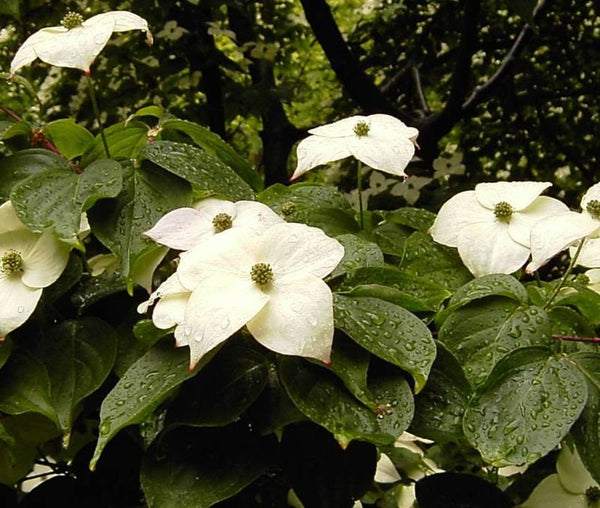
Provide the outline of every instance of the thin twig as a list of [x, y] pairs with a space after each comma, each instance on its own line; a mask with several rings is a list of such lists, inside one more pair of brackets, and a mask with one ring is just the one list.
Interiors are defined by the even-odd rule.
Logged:
[[594, 343], [600, 343], [600, 337], [582, 337], [566, 335], [556, 334], [552, 334], [552, 338], [556, 340], [569, 341], [583, 342]]

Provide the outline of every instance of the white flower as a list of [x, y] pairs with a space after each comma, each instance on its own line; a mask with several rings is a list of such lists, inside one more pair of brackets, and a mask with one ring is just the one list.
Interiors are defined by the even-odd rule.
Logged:
[[[556, 216], [541, 221], [535, 225], [531, 232], [531, 239], [532, 261], [527, 267], [527, 272], [533, 272], [558, 253], [572, 245], [586, 239], [575, 264], [591, 268], [600, 267], [600, 183], [589, 188], [582, 198], [581, 203], [582, 213], [567, 211]], [[571, 254], [573, 255], [576, 248], [572, 248]]]
[[80, 69], [85, 72], [89, 72], [91, 64], [107, 43], [113, 32], [120, 32], [132, 30], [141, 30], [146, 33], [148, 43], [152, 44], [152, 36], [146, 20], [135, 14], [127, 11], [112, 11], [96, 15], [84, 21], [80, 14], [68, 13], [62, 21], [62, 26], [57, 26], [44, 28], [31, 35], [18, 50], [10, 65], [11, 76], [22, 67], [28, 65], [37, 58], [49, 64], [56, 66]]
[[585, 272], [585, 276], [587, 276], [589, 281], [587, 285], [588, 288], [600, 294], [600, 271], [599, 267], [594, 269], [588, 270]]
[[157, 300], [159, 300], [154, 307], [152, 317], [153, 324], [160, 329], [169, 329], [183, 322], [185, 317], [185, 311], [191, 292], [180, 284], [177, 273], [174, 273], [159, 286], [150, 296], [148, 300], [140, 304], [137, 308], [138, 313], [146, 313], [151, 305]]
[[329, 361], [333, 335], [333, 310], [331, 290], [322, 279], [335, 268], [344, 255], [344, 249], [337, 240], [327, 237], [320, 229], [293, 223], [280, 223], [270, 227], [261, 234], [246, 228], [233, 228], [211, 238], [202, 245], [181, 254], [181, 260], [176, 273], [179, 285], [190, 293], [181, 292], [178, 288], [166, 290], [172, 299], [171, 322], [162, 322], [161, 327], [176, 323], [175, 336], [178, 346], [189, 345], [191, 354], [191, 368], [208, 352], [245, 325], [258, 342], [277, 353], [315, 358], [325, 362]]
[[596, 506], [596, 502], [600, 500], [600, 486], [592, 477], [583, 464], [576, 449], [571, 450], [568, 446], [563, 446], [556, 462], [557, 474], [553, 474], [545, 478], [534, 490], [526, 502], [521, 505], [522, 508], [545, 508], [549, 507], [584, 508]]
[[210, 198], [201, 201], [192, 208], [182, 208], [171, 211], [159, 220], [156, 225], [143, 234], [156, 242], [177, 250], [188, 250], [200, 244], [211, 237], [232, 227], [244, 227], [253, 229], [259, 232], [274, 224], [284, 222], [276, 213], [267, 206], [259, 202], [253, 201], [239, 201], [235, 203], [228, 201]]
[[60, 241], [50, 233], [34, 233], [28, 230], [17, 217], [11, 202], [7, 201], [0, 208], [0, 303], [0, 337], [4, 337], [24, 323], [34, 311], [41, 296], [43, 288], [48, 286], [57, 280], [66, 266], [69, 255], [70, 247]]
[[520, 268], [527, 260], [530, 254], [530, 233], [533, 226], [543, 218], [561, 213], [569, 209], [561, 202], [550, 197], [538, 196], [552, 183], [544, 182], [496, 182], [478, 184], [473, 191], [465, 191], [454, 196], [442, 206], [430, 231], [433, 238], [438, 243], [457, 248], [460, 256], [466, 267], [476, 276], [494, 273], [512, 273]]
[[354, 116], [309, 130], [310, 136], [301, 141], [297, 148], [297, 167], [292, 176], [292, 180], [297, 178], [314, 167], [348, 157], [353, 156], [368, 166], [372, 168], [399, 176], [406, 176], [404, 170], [414, 155], [416, 140], [419, 131], [415, 128], [408, 127], [401, 121], [391, 116], [383, 114], [376, 114], [368, 116]]

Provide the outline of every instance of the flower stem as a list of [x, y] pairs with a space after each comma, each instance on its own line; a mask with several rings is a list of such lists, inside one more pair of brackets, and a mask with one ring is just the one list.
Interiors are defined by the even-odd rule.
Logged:
[[363, 207], [362, 192], [362, 184], [361, 180], [362, 168], [362, 162], [359, 160], [357, 160], [357, 185], [358, 197], [359, 207], [360, 225], [360, 229], [363, 230], [364, 228]]
[[86, 72], [86, 78], [88, 83], [88, 87], [93, 110], [96, 119], [99, 127], [100, 133], [104, 148], [107, 158], [111, 158], [101, 119], [95, 92], [92, 78], [90, 73]]
[[574, 255], [571, 259], [570, 263], [568, 267], [556, 288], [549, 299], [542, 310], [547, 311], [551, 304], [558, 294], [560, 290], [563, 286], [571, 272], [580, 253], [584, 243], [585, 242], [585, 238], [580, 242]]

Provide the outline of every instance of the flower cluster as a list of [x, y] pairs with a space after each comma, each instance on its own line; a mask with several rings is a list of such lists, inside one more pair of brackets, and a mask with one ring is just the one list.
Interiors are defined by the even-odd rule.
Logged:
[[25, 323], [37, 306], [44, 288], [56, 281], [63, 271], [68, 261], [70, 247], [60, 241], [50, 233], [36, 233], [29, 231], [17, 216], [11, 202], [7, 201], [0, 206], [0, 302], [0, 337], [2, 338]]
[[329, 362], [333, 335], [333, 310], [331, 290], [322, 279], [333, 271], [343, 257], [344, 249], [338, 241], [328, 237], [319, 229], [300, 224], [285, 222], [266, 206], [256, 202], [242, 201], [234, 203], [210, 198], [193, 209], [178, 209], [164, 216], [146, 235], [158, 242], [182, 251], [176, 272], [162, 284], [137, 310], [144, 312], [158, 299], [151, 316], [156, 327], [163, 329], [173, 328], [177, 346], [190, 346], [190, 369], [206, 354], [245, 325], [259, 343], [277, 353], [303, 356]]
[[41, 29], [30, 36], [17, 51], [10, 65], [10, 75], [14, 75], [19, 69], [31, 63], [37, 58], [49, 64], [60, 67], [75, 68], [88, 73], [92, 63], [107, 43], [113, 32], [120, 32], [132, 30], [140, 30], [146, 33], [148, 43], [152, 44], [152, 36], [146, 20], [135, 14], [127, 11], [112, 11], [96, 15], [86, 20], [79, 14], [70, 12], [62, 19], [61, 26], [48, 27]]
[[291, 178], [293, 180], [317, 166], [352, 156], [372, 168], [398, 176], [406, 176], [404, 170], [414, 155], [418, 130], [389, 115], [376, 114], [368, 116], [354, 116], [308, 130], [311, 135], [303, 140], [297, 146], [297, 166]]
[[568, 211], [568, 207], [556, 199], [539, 195], [552, 184], [548, 182], [496, 182], [478, 184], [473, 191], [460, 192], [442, 206], [430, 231], [433, 238], [438, 243], [457, 248], [460, 256], [466, 267], [476, 276], [494, 273], [512, 273], [523, 266], [537, 246], [536, 241], [532, 241], [532, 231], [537, 224], [544, 220], [553, 221], [555, 217]]

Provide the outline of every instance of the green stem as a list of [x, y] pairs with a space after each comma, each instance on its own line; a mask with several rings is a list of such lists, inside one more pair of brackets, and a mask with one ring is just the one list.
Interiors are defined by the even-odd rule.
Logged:
[[361, 172], [362, 174], [362, 162], [357, 159], [357, 186], [359, 206], [360, 226], [361, 230], [365, 229], [364, 228], [363, 208], [362, 191]]
[[553, 301], [556, 297], [566, 281], [571, 272], [580, 253], [584, 243], [586, 239], [583, 239], [579, 244], [576, 251], [574, 256], [571, 259], [570, 263], [568, 267], [556, 288], [549, 299], [545, 305], [543, 309], [547, 311]]
[[91, 74], [85, 73], [87, 79], [90, 97], [92, 104], [93, 111], [99, 127], [100, 133], [104, 148], [107, 158], [111, 158], [101, 119], [97, 101]]

